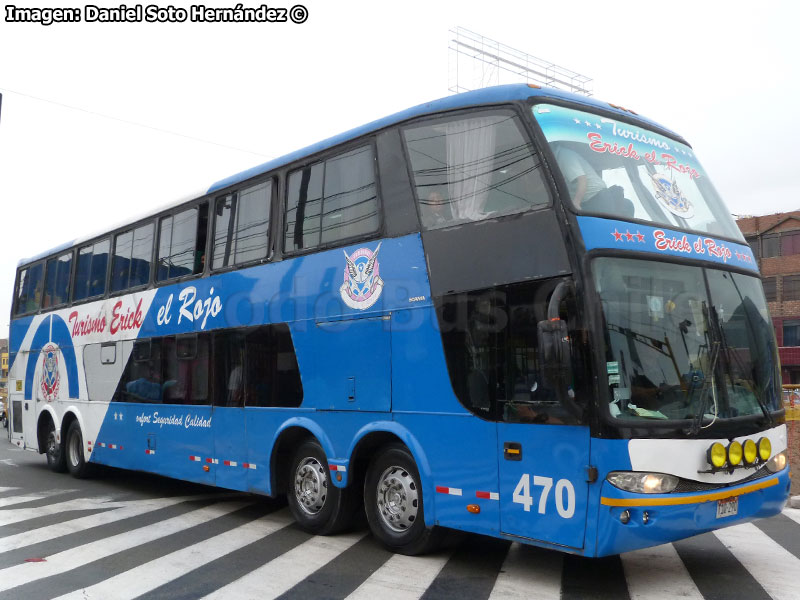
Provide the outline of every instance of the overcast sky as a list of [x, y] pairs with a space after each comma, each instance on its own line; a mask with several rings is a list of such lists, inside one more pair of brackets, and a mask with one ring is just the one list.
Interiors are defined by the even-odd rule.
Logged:
[[[0, 337], [6, 335], [17, 260], [108, 227], [205, 190], [214, 181], [371, 120], [448, 94], [448, 30], [458, 25], [592, 78], [595, 97], [631, 108], [682, 134], [692, 145], [733, 214], [764, 214], [800, 208], [800, 161], [795, 147], [800, 136], [797, 102], [800, 97], [800, 37], [796, 30], [800, 9], [796, 2], [674, 1], [662, 4], [638, 1], [418, 2], [363, 2], [301, 0], [309, 12], [305, 24], [96, 23], [30, 24], [7, 23], [0, 14], [0, 91], [3, 95], [0, 129]], [[46, 5], [83, 8], [84, 4], [54, 1]], [[279, 1], [269, 6], [291, 8], [295, 0]], [[208, 2], [205, 6], [234, 6], [235, 2]], [[44, 7], [22, 0], [16, 6]]]

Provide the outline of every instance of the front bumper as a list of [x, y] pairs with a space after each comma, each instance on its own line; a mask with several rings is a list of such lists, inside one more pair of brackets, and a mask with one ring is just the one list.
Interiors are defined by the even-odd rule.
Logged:
[[[606, 556], [670, 542], [698, 534], [764, 517], [769, 517], [781, 512], [789, 496], [791, 482], [788, 467], [774, 475], [735, 486], [699, 493], [664, 494], [654, 495], [625, 492], [604, 481], [602, 489], [599, 510], [597, 542], [595, 556]], [[738, 510], [736, 515], [717, 518], [718, 501], [738, 497]], [[627, 510], [629, 514], [629, 521], [623, 524], [622, 515]]]

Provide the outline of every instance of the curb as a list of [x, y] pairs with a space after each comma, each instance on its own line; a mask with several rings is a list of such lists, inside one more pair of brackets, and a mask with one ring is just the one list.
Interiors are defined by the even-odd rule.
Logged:
[[795, 508], [800, 509], [800, 496], [794, 496], [789, 499], [788, 504], [791, 508]]

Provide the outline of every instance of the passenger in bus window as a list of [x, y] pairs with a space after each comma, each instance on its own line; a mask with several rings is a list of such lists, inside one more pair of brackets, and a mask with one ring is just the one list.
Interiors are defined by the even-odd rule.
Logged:
[[438, 192], [431, 192], [428, 197], [427, 202], [423, 203], [423, 221], [425, 226], [429, 228], [438, 228], [446, 225], [452, 221], [453, 217], [448, 201], [444, 199], [442, 195]]
[[243, 372], [240, 357], [233, 357], [237, 361], [229, 376], [228, 383], [228, 393], [227, 406], [232, 407], [239, 407], [243, 406], [244, 395], [243, 378]]
[[559, 166], [566, 181], [572, 202], [576, 208], [593, 212], [614, 214], [633, 218], [634, 212], [634, 207], [632, 202], [624, 197], [624, 190], [619, 186], [608, 187], [589, 162], [576, 152], [560, 145], [555, 148], [555, 155]]

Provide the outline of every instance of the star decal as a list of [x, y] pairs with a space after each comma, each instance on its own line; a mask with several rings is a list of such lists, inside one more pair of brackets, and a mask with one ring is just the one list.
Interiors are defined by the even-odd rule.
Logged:
[[620, 233], [615, 227], [615, 231], [611, 234], [614, 236], [616, 242], [617, 241], [621, 241], [624, 234]]
[[634, 236], [634, 234], [631, 234], [627, 229], [625, 235], [627, 239], [629, 242], [633, 240]]
[[634, 235], [636, 236], [639, 243], [644, 243], [645, 238], [646, 237], [637, 230], [637, 233]]

